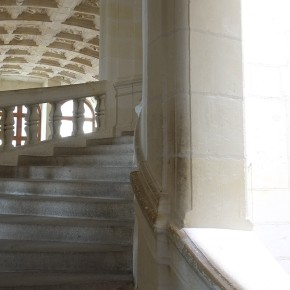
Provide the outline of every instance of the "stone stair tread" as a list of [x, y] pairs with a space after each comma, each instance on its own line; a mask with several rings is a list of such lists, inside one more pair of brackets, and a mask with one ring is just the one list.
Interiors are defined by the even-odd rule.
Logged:
[[88, 144], [84, 144], [73, 146], [69, 146], [55, 145], [54, 149], [63, 148], [71, 148], [75, 149], [82, 148], [87, 148], [98, 147], [101, 149], [106, 148], [104, 147], [113, 148], [118, 148], [123, 149], [121, 148], [126, 148], [126, 146], [134, 148], [133, 140], [131, 137], [131, 140], [126, 140], [124, 139], [119, 142], [115, 140], [112, 140], [112, 138], [105, 138], [103, 139], [87, 139], [87, 143], [90, 143]]
[[97, 184], [104, 184], [109, 186], [113, 184], [123, 184], [130, 185], [130, 181], [123, 181], [114, 180], [110, 181], [106, 180], [102, 181], [94, 180], [85, 180], [87, 179], [79, 180], [73, 180], [75, 179], [67, 180], [58, 180], [42, 179], [40, 178], [35, 180], [33, 179], [24, 179], [20, 177], [6, 177], [4, 178], [0, 177], [0, 182], [5, 181], [13, 182], [14, 181], [32, 183], [38, 182], [39, 183], [47, 182], [50, 183], [66, 183], [70, 184], [75, 183], [79, 184], [80, 182], [86, 184], [84, 183]]
[[[55, 287], [51, 289], [55, 289], [56, 286], [63, 285], [68, 285], [68, 288], [59, 288], [62, 289], [83, 289], [81, 288], [70, 288], [75, 285], [82, 284], [86, 285], [94, 283], [104, 283], [102, 288], [91, 288], [89, 289], [106, 290], [112, 290], [115, 288], [105, 288], [106, 286], [110, 286], [109, 283], [125, 283], [132, 286], [133, 284], [133, 279], [132, 275], [120, 274], [102, 274], [82, 273], [78, 272], [74, 273], [67, 272], [46, 272], [28, 271], [23, 272], [0, 272], [0, 287], [11, 287], [40, 286], [55, 285]], [[6, 290], [12, 290], [11, 288]]]
[[16, 193], [18, 194], [0, 192], [0, 198], [6, 199], [29, 200], [53, 201], [58, 201], [79, 202], [86, 202], [100, 204], [104, 203], [105, 204], [109, 203], [120, 204], [125, 204], [132, 201], [133, 197], [131, 198], [106, 197], [90, 196], [80, 196], [58, 195], [42, 195], [34, 193]]
[[124, 135], [126, 136], [107, 138], [98, 139], [94, 138], [88, 138], [86, 142], [87, 146], [103, 145], [120, 144], [132, 144], [134, 139], [134, 136], [128, 136]]
[[[133, 169], [136, 167], [132, 165], [98, 165], [93, 167], [89, 165], [79, 165], [75, 166], [69, 165], [67, 166], [61, 166], [62, 169], [75, 169], [79, 168], [84, 169], [101, 169], [99, 170], [106, 168], [110, 169], [111, 168], [120, 168]], [[25, 165], [21, 165], [17, 167], [20, 168], [46, 168], [57, 169], [61, 168], [59, 166], [51, 165], [43, 165], [45, 166], [39, 165], [31, 165], [33, 166]]]
[[[63, 158], [73, 158], [77, 159], [82, 158], [90, 158], [103, 156], [107, 157], [112, 156], [112, 154], [111, 152], [107, 152], [109, 153], [96, 154], [92, 156], [90, 155], [84, 154], [74, 155], [64, 154], [45, 156], [26, 155], [20, 155], [21, 159], [22, 157], [35, 158], [45, 159], [48, 158], [56, 158], [54, 159]], [[133, 157], [133, 155], [132, 153], [122, 152], [121, 155], [129, 158]], [[120, 154], [120, 153], [116, 154], [113, 154], [113, 157], [116, 158], [116, 156], [120, 156]]]
[[132, 198], [117, 198], [95, 197], [86, 197], [54, 195], [24, 194], [14, 194], [0, 193], [0, 202], [1, 214], [26, 215], [33, 215], [51, 217], [93, 218], [94, 219], [98, 218], [119, 220], [117, 219], [129, 219], [133, 217], [133, 209]]
[[133, 136], [124, 136], [116, 138], [97, 139], [92, 136], [84, 147], [55, 147], [53, 156], [36, 156], [32, 153], [20, 155], [18, 166], [0, 166], [0, 204], [3, 210], [0, 216], [0, 289], [13, 290], [133, 290], [132, 260], [133, 228], [134, 224], [133, 209], [133, 196], [128, 174], [135, 168], [133, 155], [134, 151]]
[[131, 244], [127, 244], [117, 243], [112, 244], [106, 243], [92, 243], [70, 242], [41, 241], [22, 240], [0, 239], [0, 252], [15, 252], [13, 253], [22, 252], [37, 252], [41, 253], [43, 252], [47, 253], [47, 252], [76, 253], [106, 252], [119, 252], [130, 249], [132, 246]]
[[129, 173], [135, 168], [132, 166], [104, 166], [100, 165], [96, 167], [86, 166], [77, 166], [79, 167], [70, 166], [19, 166], [16, 172], [9, 173], [5, 173], [10, 177], [16, 176], [19, 178], [28, 179], [26, 178], [36, 179], [61, 180], [89, 180], [102, 181], [106, 180], [110, 181], [112, 180], [121, 181], [129, 181]]
[[[101, 148], [97, 148], [100, 146], [90, 147], [77, 147], [72, 149], [74, 150], [65, 150], [65, 152], [63, 147], [62, 149], [64, 150], [58, 149], [60, 148], [55, 149], [54, 155], [51, 155], [56, 157], [63, 156], [67, 157], [76, 156], [74, 157], [83, 156], [89, 156], [94, 155], [92, 156], [107, 155], [114, 155], [112, 156], [124, 155], [133, 156], [134, 152], [133, 147], [132, 147], [127, 144], [123, 144], [123, 145], [127, 145], [122, 148], [118, 147], [121, 145], [100, 145]], [[26, 156], [31, 156], [29, 155], [23, 155]], [[41, 157], [45, 157], [43, 156], [38, 156]], [[60, 152], [62, 153], [58, 153], [58, 151]]]
[[86, 155], [67, 155], [47, 156], [43, 156], [23, 155], [19, 156], [18, 165], [21, 166], [63, 166], [84, 167], [88, 166], [92, 167], [107, 166], [111, 167], [112, 166], [133, 166], [133, 157], [132, 153], [127, 153], [117, 154], [113, 155], [109, 153], [104, 154]]
[[[27, 169], [30, 168], [54, 168], [58, 169], [59, 167], [60, 166], [50, 165], [22, 165], [16, 166], [4, 165], [0, 165], [0, 176], [1, 176], [3, 172], [5, 175], [5, 172], [10, 173], [10, 172], [15, 173], [16, 173], [19, 168]], [[98, 168], [98, 169], [111, 168], [128, 168], [133, 169], [136, 167], [133, 165], [105, 165], [101, 164], [93, 167], [95, 169]], [[88, 168], [88, 169], [92, 168], [92, 166], [88, 165], [82, 165], [84, 164], [75, 166], [70, 165], [62, 166], [62, 168], [66, 168], [68, 169], [73, 168], [71, 169], [82, 168]], [[10, 176], [3, 176], [5, 177], [0, 177], [1, 179], [10, 178]], [[17, 176], [14, 177], [17, 178]]]
[[0, 214], [0, 223], [19, 224], [54, 225], [60, 225], [76, 227], [82, 226], [91, 227], [127, 227], [131, 228], [134, 220], [122, 219], [105, 219], [93, 218], [89, 218], [57, 217], [39, 216], [33, 215], [20, 215]]
[[120, 181], [129, 181], [129, 173], [136, 168], [132, 165], [128, 165], [124, 166], [120, 165], [116, 166], [112, 165], [105, 165], [99, 164], [95, 166], [84, 165], [80, 166], [51, 166], [47, 165], [41, 166], [20, 166], [13, 168], [6, 169], [4, 168], [0, 168], [0, 176], [3, 178], [9, 178], [14, 179], [15, 176], [18, 179], [27, 179], [29, 178], [33, 180], [37, 179], [56, 180], [66, 180], [89, 181], [87, 180], [96, 181], [113, 181], [111, 180]]
[[119, 154], [128, 153], [134, 154], [134, 148], [133, 144], [111, 144], [109, 145], [99, 145], [94, 147], [92, 146], [74, 147], [70, 148], [62, 147], [55, 147], [54, 150], [54, 155], [57, 156], [61, 155], [66, 156], [70, 156], [74, 155], [78, 156], [79, 154], [82, 155], [103, 154], [111, 154], [115, 155]]
[[22, 178], [0, 178], [0, 192], [5, 191], [16, 195], [26, 193], [35, 193], [39, 195], [62, 196], [73, 196], [80, 197], [84, 196], [89, 197], [105, 197], [105, 196], [114, 198], [118, 196], [124, 197], [125, 196], [132, 198], [133, 196], [131, 186], [129, 180], [126, 181], [122, 180], [77, 180], [69, 179], [65, 180], [49, 179], [44, 179], [40, 178], [36, 179]]
[[[94, 154], [93, 156], [85, 154], [72, 154], [74, 155], [68, 154], [49, 155], [47, 156], [38, 156], [30, 154], [25, 155], [21, 155], [18, 157], [23, 158], [21, 157], [30, 158], [38, 158], [42, 159], [51, 158], [59, 158], [63, 157], [68, 158], [72, 158], [72, 157], [77, 159], [79, 158], [83, 158], [88, 157], [86, 158], [98, 157], [103, 156], [108, 157], [113, 155], [115, 157], [120, 155], [128, 157], [132, 157], [133, 156], [132, 152], [126, 152], [116, 153], [106, 152], [108, 153]], [[9, 165], [4, 165], [7, 166]]]

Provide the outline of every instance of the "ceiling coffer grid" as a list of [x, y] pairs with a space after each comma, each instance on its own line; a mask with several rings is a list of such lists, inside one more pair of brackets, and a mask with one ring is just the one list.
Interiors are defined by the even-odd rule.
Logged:
[[10, 76], [17, 75], [55, 80], [60, 80], [68, 84], [77, 83], [88, 81], [95, 81], [98, 77], [99, 55], [99, 0], [0, 0], [0, 75], [5, 76]]

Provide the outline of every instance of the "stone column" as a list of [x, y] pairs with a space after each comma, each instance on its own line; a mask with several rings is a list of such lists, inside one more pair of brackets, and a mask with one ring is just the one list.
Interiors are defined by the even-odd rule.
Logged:
[[[241, 12], [240, 1], [224, 0], [220, 1], [208, 0], [203, 1], [191, 0], [188, 8], [184, 7], [184, 12], [189, 11], [189, 60], [190, 64], [188, 89], [190, 96], [190, 132], [191, 136], [189, 152], [179, 152], [177, 147], [176, 155], [191, 157], [191, 165], [190, 169], [191, 179], [190, 189], [183, 188], [192, 194], [183, 195], [183, 190], [178, 196], [178, 202], [174, 204], [176, 209], [181, 208], [180, 214], [184, 208], [184, 225], [187, 226], [231, 228], [236, 229], [249, 229], [250, 225], [247, 220], [245, 184], [244, 125], [244, 111], [242, 65], [241, 32]], [[181, 174], [177, 180], [183, 180], [183, 173], [181, 167]], [[183, 144], [182, 139], [178, 138], [180, 143]], [[182, 127], [189, 129], [186, 124]]]
[[136, 78], [141, 77], [142, 67], [142, 46], [141, 23], [142, 19], [141, 12], [141, 0], [101, 0], [101, 28], [100, 51], [100, 78], [113, 81], [123, 81]]
[[246, 216], [246, 190], [243, 117], [244, 113], [243, 94], [240, 6], [240, 0], [143, 0], [143, 79], [142, 116], [136, 141], [139, 171], [131, 175], [137, 203], [136, 212], [138, 227], [138, 243], [137, 266], [138, 289], [201, 289], [198, 278], [191, 276], [194, 281], [187, 287], [182, 288], [183, 281], [188, 280], [187, 274], [180, 262], [180, 256], [174, 256], [176, 249], [170, 248], [168, 225], [172, 224], [178, 228], [209, 227], [216, 228], [247, 229], [251, 228]]
[[245, 168], [244, 143], [244, 127], [243, 118], [244, 112], [243, 95], [240, 5], [240, 1], [223, 0], [218, 2], [214, 0], [148, 0], [148, 20], [147, 61], [148, 92], [145, 105], [147, 114], [142, 120], [141, 126], [146, 134], [146, 148], [148, 169], [163, 193], [169, 193], [171, 204], [171, 220], [180, 227], [206, 227], [244, 229], [249, 229], [250, 225], [246, 219]]
[[[135, 112], [135, 107], [141, 100], [142, 52], [142, 1], [138, 0], [101, 0], [101, 20], [100, 53], [100, 79], [110, 81], [114, 84], [115, 90], [109, 93], [105, 99], [107, 111], [105, 115], [110, 116], [110, 122], [115, 124], [115, 131], [116, 135], [120, 135], [122, 131], [130, 131], [134, 130], [137, 119]], [[117, 108], [115, 112], [113, 108]]]

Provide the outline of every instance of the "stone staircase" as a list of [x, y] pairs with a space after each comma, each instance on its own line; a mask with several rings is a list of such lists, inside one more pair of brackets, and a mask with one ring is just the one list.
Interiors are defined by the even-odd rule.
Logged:
[[123, 136], [118, 138], [106, 139], [88, 139], [86, 147], [61, 147], [55, 148], [53, 156], [46, 157], [40, 156], [19, 156], [18, 166], [0, 166], [0, 289], [15, 290], [25, 289], [42, 290], [46, 289], [117, 290], [133, 290], [132, 263], [133, 216], [133, 198], [129, 180], [129, 174], [133, 166], [133, 141], [132, 136]]

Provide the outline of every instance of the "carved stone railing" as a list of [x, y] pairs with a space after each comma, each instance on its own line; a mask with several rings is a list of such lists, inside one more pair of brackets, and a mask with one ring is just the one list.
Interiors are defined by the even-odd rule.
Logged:
[[25, 117], [24, 127], [26, 134], [25, 146], [26, 145], [39, 143], [40, 115], [39, 106], [42, 104], [50, 104], [50, 112], [46, 122], [48, 122], [51, 134], [47, 134], [46, 140], [56, 140], [62, 138], [60, 132], [62, 120], [62, 114], [61, 107], [65, 102], [73, 100], [72, 120], [73, 128], [71, 134], [73, 136], [79, 136], [84, 134], [83, 126], [85, 120], [84, 111], [85, 113], [84, 105], [86, 98], [94, 98], [95, 107], [94, 122], [96, 124], [95, 129], [98, 132], [105, 130], [105, 99], [108, 83], [105, 81], [87, 83], [75, 85], [32, 89], [6, 91], [0, 92], [1, 130], [1, 148], [4, 150], [13, 148], [13, 142], [15, 127], [14, 113], [13, 112], [16, 106], [25, 106], [27, 110]]
[[125, 81], [121, 81], [114, 83], [114, 87], [116, 94], [116, 116], [116, 134], [119, 135], [124, 131], [134, 131], [137, 121], [137, 115], [135, 112], [135, 107], [141, 102], [142, 94], [142, 78], [137, 78], [135, 79], [130, 79]]

